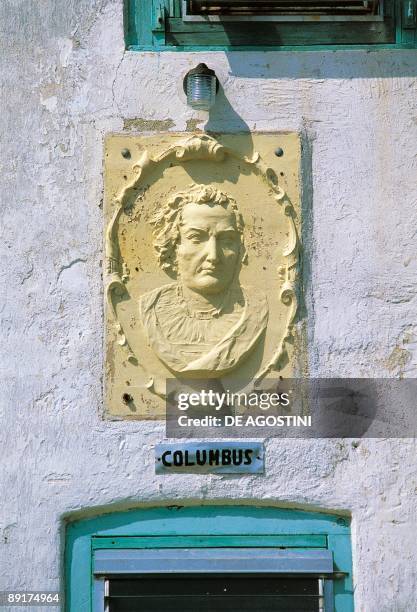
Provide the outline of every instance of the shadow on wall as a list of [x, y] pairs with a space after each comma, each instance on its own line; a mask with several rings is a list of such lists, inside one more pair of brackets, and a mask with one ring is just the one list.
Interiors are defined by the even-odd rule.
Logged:
[[205, 127], [205, 131], [212, 132], [230, 132], [232, 127], [233, 132], [239, 132], [250, 133], [250, 129], [248, 125], [244, 120], [231, 105], [225, 94], [223, 87], [220, 84], [216, 99], [216, 103], [210, 111], [209, 119]]
[[[312, 170], [312, 144], [307, 130], [303, 129], [300, 133], [302, 152], [301, 182], [303, 186], [301, 197], [301, 219], [300, 228], [304, 253], [310, 253], [313, 247], [312, 242], [313, 209], [312, 202], [313, 193]], [[209, 119], [203, 130], [215, 136], [219, 132], [247, 133], [247, 149], [244, 153], [250, 157], [254, 151], [250, 127], [231, 105], [220, 82], [215, 104], [210, 111]], [[300, 271], [303, 280], [300, 286], [300, 291], [298, 295], [298, 316], [300, 320], [306, 317], [307, 310], [305, 292], [311, 291], [311, 279], [312, 275], [310, 257], [307, 257], [305, 262], [303, 256]], [[203, 182], [203, 177], [193, 178], [197, 182]], [[254, 71], [259, 70], [259, 65], [253, 66]], [[242, 61], [243, 66], [247, 65]], [[236, 53], [230, 55], [235, 56]]]
[[417, 76], [417, 50], [386, 49], [364, 50], [344, 50], [288, 51], [243, 52], [236, 51], [226, 53], [230, 69], [230, 75], [235, 77], [273, 79], [283, 78], [295, 79], [368, 79], [410, 77]]

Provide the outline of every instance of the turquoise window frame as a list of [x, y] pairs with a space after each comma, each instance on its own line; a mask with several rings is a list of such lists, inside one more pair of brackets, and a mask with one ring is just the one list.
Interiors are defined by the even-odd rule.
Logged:
[[151, 508], [113, 513], [69, 523], [66, 530], [65, 565], [65, 612], [93, 612], [94, 559], [97, 550], [127, 550], [149, 548], [249, 548], [274, 548], [282, 550], [301, 551], [327, 550], [332, 552], [334, 569], [339, 577], [333, 581], [334, 591], [334, 612], [353, 612], [352, 558], [351, 553], [350, 523], [348, 517], [279, 508], [221, 506], [194, 506], [190, 507], [175, 507]]
[[[415, 12], [417, 8], [417, 0], [384, 0], [388, 18], [394, 21], [394, 40], [390, 42], [367, 44], [356, 43], [350, 44], [332, 44], [332, 33], [334, 29], [334, 23], [321, 24], [325, 29], [321, 35], [326, 42], [314, 43], [314, 32], [311, 36], [311, 45], [307, 41], [310, 35], [304, 35], [303, 24], [298, 22], [294, 24], [302, 37], [302, 42], [292, 45], [262, 45], [257, 46], [233, 45], [220, 45], [210, 42], [210, 35], [205, 24], [199, 23], [187, 26], [190, 30], [190, 44], [179, 45], [167, 44], [165, 30], [166, 16], [177, 21], [181, 19], [181, 0], [124, 0], [124, 21], [126, 49], [134, 51], [257, 51], [306, 51], [350, 49], [364, 49], [368, 50], [383, 49], [404, 49], [417, 48], [417, 29], [411, 24], [406, 22], [406, 2], [413, 2]], [[353, 37], [361, 26], [351, 22], [348, 26], [352, 28]], [[360, 34], [355, 36], [360, 41]]]

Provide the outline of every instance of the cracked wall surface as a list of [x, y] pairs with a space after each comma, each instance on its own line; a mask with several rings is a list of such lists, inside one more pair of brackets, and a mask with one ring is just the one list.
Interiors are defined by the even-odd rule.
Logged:
[[103, 406], [102, 173], [103, 138], [108, 132], [207, 129], [214, 131], [298, 131], [303, 139], [305, 281], [310, 373], [325, 376], [417, 376], [415, 160], [416, 124], [415, 113], [417, 61], [415, 51], [257, 52], [211, 53], [207, 58], [223, 85], [209, 120], [186, 107], [181, 90], [183, 74], [203, 59], [198, 53], [137, 53], [124, 51], [121, 0], [58, 0], [48, 3], [31, 0], [6, 0], [0, 4], [1, 38], [0, 188], [2, 217], [1, 392], [2, 446], [0, 538], [0, 589], [62, 589], [64, 519], [115, 509], [161, 504], [234, 503], [280, 505], [340, 512], [351, 515], [356, 610], [363, 612], [410, 612], [416, 602], [416, 443], [412, 440], [267, 440], [265, 476], [154, 476], [152, 447], [164, 437], [163, 423], [102, 421]]

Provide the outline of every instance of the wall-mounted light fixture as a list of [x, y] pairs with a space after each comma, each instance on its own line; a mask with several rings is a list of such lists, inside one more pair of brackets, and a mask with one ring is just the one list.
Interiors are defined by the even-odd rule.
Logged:
[[201, 63], [191, 70], [184, 76], [183, 87], [187, 97], [187, 104], [193, 108], [208, 111], [214, 105], [215, 97], [219, 87], [219, 82], [214, 71], [208, 68], [206, 64]]

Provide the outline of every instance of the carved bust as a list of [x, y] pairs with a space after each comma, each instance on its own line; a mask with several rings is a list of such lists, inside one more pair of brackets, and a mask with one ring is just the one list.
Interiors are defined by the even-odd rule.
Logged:
[[158, 357], [171, 371], [182, 376], [209, 377], [218, 377], [232, 370], [249, 355], [265, 331], [268, 318], [268, 307], [265, 295], [241, 286], [239, 280], [241, 266], [247, 261], [243, 239], [244, 223], [234, 199], [213, 187], [193, 184], [188, 190], [179, 192], [159, 207], [150, 221], [153, 228], [153, 243], [160, 267], [176, 281], [144, 294], [139, 301], [140, 316], [149, 345]]

